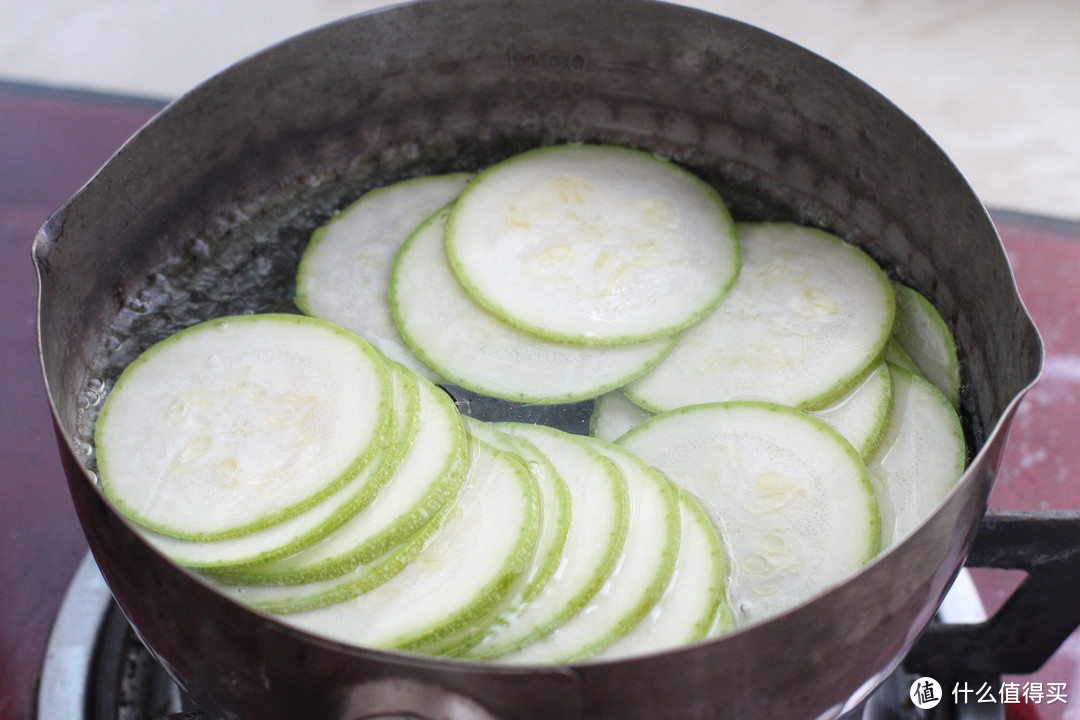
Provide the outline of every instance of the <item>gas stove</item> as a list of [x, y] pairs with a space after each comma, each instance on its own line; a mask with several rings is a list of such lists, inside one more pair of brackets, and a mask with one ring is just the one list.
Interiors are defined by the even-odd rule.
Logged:
[[[0, 266], [0, 322], [4, 408], [0, 416], [0, 525], [5, 533], [0, 559], [0, 718], [5, 720], [193, 717], [195, 712], [127, 626], [90, 560], [63, 480], [37, 358], [34, 322], [34, 278], [28, 250], [36, 227], [98, 167], [119, 144], [161, 107], [161, 102], [0, 84]], [[1080, 702], [1079, 634], [1069, 613], [1079, 592], [1080, 569], [1069, 563], [1080, 548], [1076, 513], [1035, 517], [1052, 536], [1049, 548], [1024, 537], [1031, 513], [1080, 507], [1080, 484], [1072, 482], [1080, 461], [1072, 430], [1080, 425], [1080, 285], [1074, 281], [1080, 262], [1080, 224], [993, 211], [1022, 296], [1046, 342], [1046, 373], [1019, 408], [991, 499], [991, 508], [1031, 511], [993, 516], [983, 529], [968, 571], [962, 574], [939, 619], [900, 669], [861, 707], [851, 708], [845, 719], [1004, 718], [1011, 720], [1063, 720]], [[1030, 570], [1029, 593], [1007, 604], [1027, 624], [978, 624], [983, 614], [994, 616], [1019, 576]], [[932, 702], [926, 677], [938, 681], [938, 706], [920, 711], [913, 699]], [[1067, 590], [1048, 593], [1040, 585], [1062, 588]], [[969, 601], [977, 594], [984, 607]]]

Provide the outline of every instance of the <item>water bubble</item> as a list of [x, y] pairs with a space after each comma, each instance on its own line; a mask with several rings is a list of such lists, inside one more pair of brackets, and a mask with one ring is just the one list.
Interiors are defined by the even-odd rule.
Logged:
[[253, 272], [258, 276], [265, 276], [270, 275], [274, 267], [273, 261], [269, 258], [264, 256], [260, 256], [255, 259], [252, 265]]
[[150, 305], [145, 293], [146, 292], [141, 292], [135, 295], [128, 296], [125, 301], [125, 307], [130, 310], [137, 313], [145, 313], [150, 309]]
[[104, 335], [103, 342], [103, 347], [108, 353], [112, 353], [119, 349], [127, 339], [125, 336], [115, 331], [109, 331]]
[[196, 259], [205, 259], [211, 257], [211, 252], [209, 244], [203, 238], [196, 238], [189, 242], [187, 249], [187, 253], [192, 257]]

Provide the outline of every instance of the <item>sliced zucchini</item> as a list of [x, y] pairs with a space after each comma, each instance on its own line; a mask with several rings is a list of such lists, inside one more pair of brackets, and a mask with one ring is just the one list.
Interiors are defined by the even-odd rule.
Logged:
[[151, 347], [125, 369], [106, 400], [94, 432], [101, 486], [119, 510], [135, 522], [159, 534], [194, 540], [216, 540], [249, 533], [295, 516], [336, 493], [379, 456], [385, 429], [391, 421], [391, 384], [381, 355], [365, 341], [338, 326], [305, 316], [271, 314], [220, 318], [181, 331]]
[[416, 415], [417, 426], [394, 475], [371, 503], [318, 543], [287, 557], [225, 576], [229, 582], [247, 584], [295, 584], [323, 580], [354, 571], [357, 566], [370, 564], [421, 529], [447, 504], [454, 501], [461, 489], [467, 467], [467, 436], [460, 416], [450, 398], [442, 390], [416, 375], [410, 376], [417, 389], [419, 408]]
[[735, 285], [716, 311], [700, 324], [687, 331], [661, 364], [623, 389], [634, 402], [655, 413], [697, 403], [737, 400], [761, 400], [810, 409], [824, 408], [851, 390], [877, 361], [894, 325], [895, 299], [889, 279], [868, 254], [830, 234], [812, 228], [782, 223], [739, 225], [744, 261]]
[[388, 356], [437, 382], [437, 375], [416, 358], [402, 341], [392, 320], [387, 301], [392, 263], [401, 245], [417, 226], [434, 211], [456, 198], [472, 176], [467, 172], [414, 178], [372, 190], [362, 196], [314, 233], [301, 259], [297, 274], [296, 304], [304, 313], [336, 323], [364, 337]]
[[921, 374], [921, 372], [907, 353], [899, 343], [893, 334], [889, 340], [883, 352], [883, 359], [888, 362], [899, 367], [912, 372]]
[[653, 417], [621, 438], [618, 442], [697, 497], [727, 543], [732, 570], [729, 591], [737, 625], [743, 626], [783, 611], [846, 579], [876, 554], [881, 539], [877, 501], [869, 474], [852, 445], [821, 420], [787, 406], [757, 402], [733, 402], [691, 406]]
[[884, 546], [891, 545], [906, 535], [937, 507], [963, 474], [967, 460], [966, 444], [960, 419], [947, 397], [928, 380], [896, 366], [890, 365], [895, 397], [890, 423], [880, 447], [868, 464], [877, 489], [882, 519], [882, 542]]
[[313, 610], [280, 616], [283, 621], [311, 633], [345, 643], [377, 648], [435, 652], [461, 635], [492, 619], [505, 605], [532, 562], [540, 527], [540, 493], [523, 460], [474, 440], [470, 442], [470, 469], [463, 490], [441, 529], [423, 550], [391, 579], [350, 600]]
[[959, 360], [954, 339], [942, 316], [928, 299], [917, 291], [900, 283], [894, 283], [897, 302], [897, 311], [893, 334], [897, 341], [923, 375], [942, 391], [954, 407], [959, 407], [960, 375]]
[[204, 574], [210, 584], [237, 601], [268, 613], [285, 614], [314, 610], [354, 598], [377, 587], [394, 576], [415, 559], [441, 529], [454, 503], [450, 502], [438, 509], [434, 516], [422, 527], [405, 540], [382, 555], [354, 566], [345, 573], [297, 584], [270, 585], [266, 584], [235, 584], [227, 576]]
[[824, 408], [810, 413], [822, 419], [852, 443], [864, 462], [870, 458], [882, 441], [889, 423], [892, 405], [892, 385], [891, 376], [886, 361], [880, 361], [863, 381], [839, 400]]
[[722, 542], [715, 528], [696, 499], [684, 491], [680, 491], [680, 536], [679, 551], [673, 576], [658, 603], [639, 624], [626, 635], [594, 656], [593, 660], [604, 660], [658, 652], [729, 631], [734, 627], [732, 612], [726, 597], [727, 565]]
[[381, 443], [379, 458], [368, 463], [354, 479], [327, 499], [295, 516], [256, 531], [232, 538], [212, 541], [197, 541], [175, 538], [144, 531], [145, 538], [159, 550], [179, 564], [209, 572], [242, 574], [253, 565], [265, 564], [297, 552], [321, 539], [371, 502], [396, 470], [405, 449], [415, 433], [419, 404], [418, 393], [412, 373], [397, 363], [389, 363], [387, 367], [391, 378], [394, 420]]
[[[883, 437], [889, 421], [892, 399], [891, 378], [884, 361], [880, 361], [860, 383], [838, 400], [820, 410], [809, 412], [825, 421], [851, 442], [865, 462], [873, 453]], [[590, 433], [594, 436], [613, 441], [652, 416], [650, 412], [635, 404], [619, 391], [612, 391], [596, 399], [590, 422]]]
[[611, 443], [637, 425], [651, 417], [652, 413], [640, 407], [627, 398], [620, 390], [615, 390], [606, 393], [596, 398], [590, 420], [590, 435]]
[[569, 488], [549, 459], [530, 442], [522, 437], [514, 437], [497, 429], [490, 423], [466, 417], [466, 427], [473, 436], [500, 450], [518, 455], [525, 460], [538, 485], [541, 497], [542, 526], [534, 563], [528, 574], [520, 595], [511, 608], [511, 612], [516, 612], [518, 608], [531, 601], [540, 593], [560, 567], [571, 520], [571, 498]]
[[726, 207], [712, 187], [677, 165], [643, 152], [610, 146], [564, 145], [525, 152], [486, 169], [462, 193], [449, 218], [446, 242], [450, 265], [468, 295], [495, 316], [524, 331], [549, 340], [602, 345], [627, 344], [672, 334], [700, 320], [718, 303], [739, 271], [738, 241]]
[[253, 566], [271, 562], [293, 554], [317, 542], [369, 503], [394, 471], [393, 455], [394, 441], [392, 433], [387, 433], [378, 458], [368, 463], [355, 478], [328, 498], [294, 516], [243, 535], [216, 540], [191, 540], [168, 536], [146, 530], [142, 531], [144, 538], [153, 546], [179, 564], [209, 572], [242, 574]]
[[603, 587], [581, 611], [546, 635], [517, 651], [499, 658], [500, 662], [514, 664], [565, 663], [584, 660], [623, 637], [641, 622], [658, 603], [672, 577], [679, 548], [680, 530], [678, 491], [666, 478], [625, 449], [597, 439], [575, 436], [609, 459], [620, 469], [627, 483], [630, 499], [629, 526], [621, 557]]
[[466, 295], [447, 265], [444, 242], [446, 221], [451, 209], [447, 207], [434, 214], [408, 239], [395, 261], [390, 288], [390, 307], [402, 337], [415, 354], [450, 382], [488, 396], [526, 403], [567, 403], [593, 397], [636, 378], [659, 362], [674, 343], [674, 338], [663, 338], [624, 347], [596, 348], [545, 341], [509, 326], [480, 307]]
[[485, 637], [461, 654], [470, 659], [490, 659], [508, 654], [547, 634], [583, 610], [600, 590], [614, 570], [626, 540], [629, 521], [629, 492], [624, 478], [617, 466], [594, 448], [571, 435], [545, 426], [511, 423], [495, 423], [496, 427], [514, 436], [528, 440], [547, 457], [567, 484], [571, 498], [571, 521], [560, 567], [540, 593], [517, 614], [500, 620]]

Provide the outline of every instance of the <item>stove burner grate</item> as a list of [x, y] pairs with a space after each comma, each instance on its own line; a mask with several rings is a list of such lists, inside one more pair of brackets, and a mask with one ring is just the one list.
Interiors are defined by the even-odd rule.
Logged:
[[87, 720], [150, 720], [169, 716], [170, 720], [181, 720], [176, 714], [195, 710], [194, 706], [186, 702], [177, 686], [145, 647], [117, 606], [113, 604], [106, 611], [89, 669], [89, 688], [86, 712]]

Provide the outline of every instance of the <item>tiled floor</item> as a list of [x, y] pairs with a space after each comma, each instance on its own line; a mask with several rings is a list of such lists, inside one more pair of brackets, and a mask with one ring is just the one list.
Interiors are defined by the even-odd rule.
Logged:
[[[948, 0], [907, 0], [890, 3], [873, 0], [685, 0], [688, 4], [749, 22], [794, 41], [842, 65], [878, 89], [921, 123], [952, 157], [987, 205], [1080, 220], [1080, 91], [1074, 78], [1080, 63], [1080, 4], [1063, 0]], [[22, 80], [168, 98], [183, 92], [221, 68], [280, 39], [333, 19], [385, 5], [379, 0], [229, 0], [98, 0], [90, 4], [81, 0], [0, 0], [0, 80]]]

